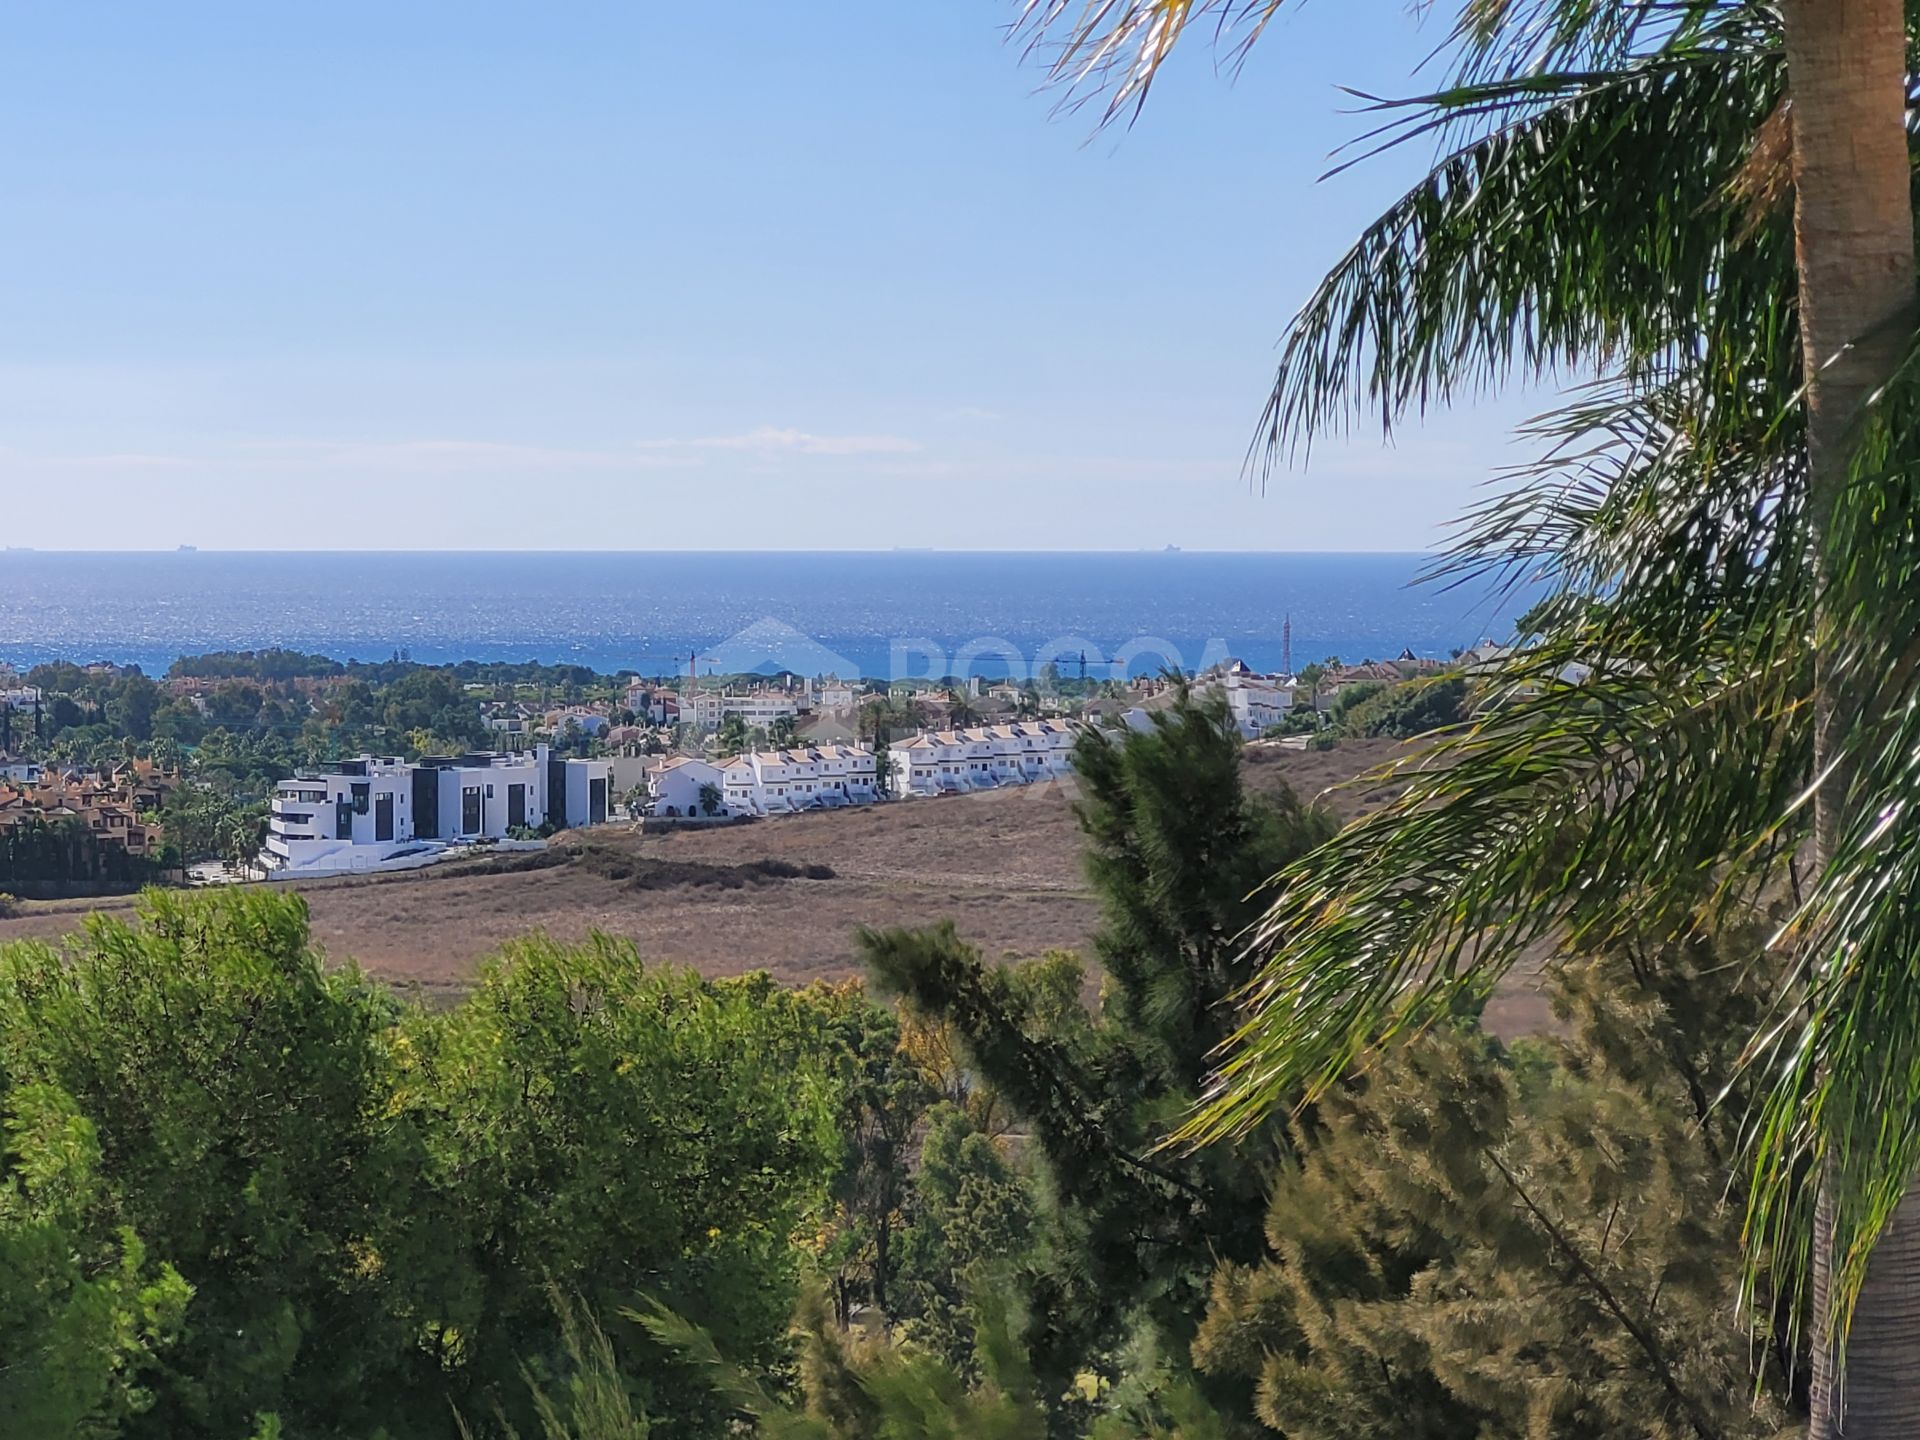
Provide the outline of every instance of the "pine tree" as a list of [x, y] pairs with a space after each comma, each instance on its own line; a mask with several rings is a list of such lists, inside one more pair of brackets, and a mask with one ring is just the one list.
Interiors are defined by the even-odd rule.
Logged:
[[[1259, 1418], [1291, 1440], [1357, 1440], [1388, 1434], [1415, 1440], [1570, 1437], [1586, 1440], [1752, 1440], [1778, 1432], [1795, 1406], [1783, 1317], [1743, 1312], [1737, 1291], [1740, 1205], [1726, 1117], [1709, 1103], [1735, 1074], [1739, 1039], [1750, 1033], [1769, 977], [1753, 933], [1640, 946], [1630, 943], [1570, 963], [1554, 981], [1553, 1004], [1568, 1036], [1504, 1049], [1467, 1023], [1437, 1029], [1390, 1050], [1295, 1123], [1301, 1164], [1277, 1179], [1266, 1222], [1271, 1255], [1263, 1264], [1222, 1266], [1194, 1356], [1203, 1369], [1255, 1382]], [[1768, 1342], [1763, 1394], [1754, 1402], [1748, 1334]]]
[[1045, 1258], [1028, 1272], [1033, 1360], [1049, 1381], [1062, 1386], [1101, 1352], [1119, 1346], [1142, 1318], [1182, 1351], [1205, 1305], [1207, 1276], [1221, 1256], [1249, 1263], [1262, 1253], [1260, 1217], [1273, 1151], [1266, 1141], [1185, 1157], [1151, 1153], [1191, 1103], [1230, 1021], [1228, 1000], [1245, 978], [1239, 936], [1261, 907], [1253, 895], [1265, 878], [1331, 834], [1332, 821], [1283, 790], [1271, 798], [1248, 794], [1240, 777], [1240, 743], [1221, 703], [1201, 704], [1183, 692], [1145, 733], [1086, 734], [1074, 752], [1088, 871], [1104, 916], [1094, 945], [1104, 970], [1097, 1013], [1086, 1009], [1080, 967], [1059, 958], [1023, 966], [989, 965], [948, 926], [862, 933], [864, 957], [878, 983], [957, 1035], [981, 1079], [1029, 1129], [1043, 1181]]

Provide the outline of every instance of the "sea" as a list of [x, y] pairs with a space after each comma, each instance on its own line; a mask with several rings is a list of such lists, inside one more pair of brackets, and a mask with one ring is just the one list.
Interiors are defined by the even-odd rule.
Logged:
[[787, 670], [844, 677], [1036, 676], [1050, 663], [1064, 677], [1201, 669], [1233, 656], [1262, 671], [1294, 665], [1335, 656], [1349, 662], [1412, 654], [1436, 657], [1507, 633], [1534, 595], [1415, 584], [1429, 557], [1402, 553], [984, 552], [65, 552], [12, 549], [0, 552], [0, 659], [24, 667], [54, 658], [134, 664], [157, 676], [180, 654], [284, 646], [344, 660], [542, 661], [647, 675]]

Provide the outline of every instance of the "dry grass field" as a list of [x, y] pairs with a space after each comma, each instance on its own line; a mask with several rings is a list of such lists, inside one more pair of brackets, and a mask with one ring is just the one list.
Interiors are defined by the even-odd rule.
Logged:
[[[1053, 947], [1084, 947], [1099, 917], [1083, 881], [1069, 784], [890, 803], [862, 810], [817, 813], [724, 828], [641, 836], [614, 825], [562, 838], [570, 862], [509, 873], [465, 873], [455, 864], [413, 874], [304, 884], [315, 939], [336, 959], [351, 958], [389, 982], [431, 998], [450, 999], [467, 987], [479, 963], [506, 940], [535, 930], [569, 940], [597, 930], [632, 939], [646, 958], [679, 962], [716, 976], [763, 968], [791, 984], [855, 974], [853, 934], [859, 926], [918, 925], [949, 919], [988, 955], [1032, 955]], [[1392, 742], [1349, 742], [1330, 752], [1258, 750], [1249, 753], [1248, 778], [1256, 789], [1284, 783], [1312, 797], [1392, 756]], [[18, 919], [0, 921], [0, 940], [56, 937], [75, 929], [90, 911], [127, 912], [130, 900], [32, 903]], [[1545, 1020], [1539, 1000], [1521, 983], [1497, 1001], [1492, 1020], [1502, 1030], [1531, 1029]], [[1328, 803], [1348, 818], [1379, 803], [1380, 796], [1348, 788], [1328, 795]], [[750, 868], [761, 864], [831, 872], [824, 878], [776, 878]]]

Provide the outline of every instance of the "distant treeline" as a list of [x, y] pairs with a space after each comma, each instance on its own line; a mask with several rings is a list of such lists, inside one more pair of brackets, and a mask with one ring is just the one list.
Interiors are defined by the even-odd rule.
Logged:
[[167, 678], [244, 679], [267, 682], [348, 676], [379, 686], [421, 670], [443, 671], [465, 684], [478, 683], [497, 685], [525, 684], [583, 688], [612, 685], [633, 672], [605, 675], [585, 666], [571, 664], [549, 665], [538, 662], [482, 662], [470, 660], [441, 665], [424, 664], [397, 650], [385, 661], [336, 660], [324, 655], [279, 647], [264, 649], [219, 651], [180, 657], [168, 668]]
[[177, 658], [167, 670], [167, 678], [236, 678], [271, 680], [332, 676], [344, 673], [343, 664], [328, 657], [280, 647], [261, 650], [220, 651]]

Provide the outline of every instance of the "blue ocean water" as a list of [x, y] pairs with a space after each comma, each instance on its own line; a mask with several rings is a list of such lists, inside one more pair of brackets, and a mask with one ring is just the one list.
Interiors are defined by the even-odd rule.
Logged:
[[776, 668], [879, 676], [1031, 673], [1051, 659], [1063, 674], [1088, 673], [1205, 667], [1231, 654], [1262, 670], [1281, 666], [1283, 624], [1290, 616], [1295, 665], [1335, 654], [1349, 661], [1413, 653], [1434, 656], [1507, 632], [1526, 595], [1498, 604], [1472, 591], [1411, 585], [1425, 557], [1408, 554], [842, 552], [838, 553], [267, 552], [103, 553], [15, 551], [0, 552], [0, 658], [22, 666], [53, 658], [136, 663], [156, 675], [181, 653], [281, 645], [344, 659], [381, 660], [400, 650], [421, 662], [541, 660], [652, 674], [682, 671], [696, 652], [703, 672]]

